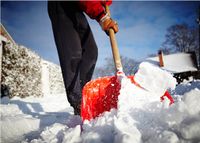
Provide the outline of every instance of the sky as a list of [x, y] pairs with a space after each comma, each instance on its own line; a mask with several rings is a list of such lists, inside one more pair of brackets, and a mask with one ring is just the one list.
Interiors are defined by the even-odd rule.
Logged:
[[[185, 23], [191, 26], [198, 26], [195, 20], [197, 17], [197, 9], [200, 4], [200, 2], [196, 1], [190, 2], [192, 1], [114, 1], [110, 7], [112, 19], [117, 21], [119, 27], [119, 31], [116, 35], [120, 55], [137, 60], [142, 60], [151, 54], [156, 54], [158, 50], [161, 46], [165, 39], [165, 35], [168, 27], [172, 25]], [[54, 63], [59, 64], [59, 61], [57, 51], [55, 44], [50, 20], [47, 11], [47, 1], [1, 1], [1, 22], [13, 38], [17, 44], [23, 45], [31, 49], [43, 58]], [[97, 22], [87, 17], [89, 23], [93, 32], [98, 48], [99, 55], [98, 56], [97, 66], [105, 65], [105, 58], [112, 57], [111, 47], [110, 45], [109, 38], [101, 28]]]

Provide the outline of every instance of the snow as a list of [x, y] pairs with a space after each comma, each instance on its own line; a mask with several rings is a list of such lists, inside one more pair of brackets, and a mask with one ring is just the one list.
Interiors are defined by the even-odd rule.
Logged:
[[[97, 118], [90, 121], [85, 120], [82, 124], [81, 117], [73, 115], [73, 110], [67, 101], [66, 95], [62, 94], [56, 95], [46, 95], [43, 97], [28, 97], [23, 99], [18, 97], [16, 97], [9, 99], [5, 97], [1, 99], [0, 109], [1, 115], [1, 143], [27, 142], [36, 143], [97, 143], [175, 143], [179, 142], [184, 143], [196, 143], [200, 142], [200, 80], [185, 81], [176, 87], [176, 82], [170, 73], [146, 62], [140, 65], [138, 71], [135, 76], [135, 78], [141, 85], [144, 89], [138, 87], [131, 83], [128, 78], [123, 78], [121, 82], [122, 86], [119, 97], [118, 105], [118, 109], [113, 109], [109, 112], [105, 112]], [[169, 102], [167, 99], [160, 103], [160, 97], [167, 88], [175, 98], [175, 103], [169, 106]]]
[[[167, 70], [171, 72], [176, 73], [188, 71], [197, 71], [197, 68], [195, 66], [190, 53], [175, 53], [177, 54], [164, 55], [163, 57], [164, 65], [163, 69]], [[158, 57], [153, 57], [155, 58], [149, 58], [146, 60], [155, 64], [155, 62], [158, 66], [159, 62]]]
[[166, 90], [170, 89], [174, 89], [176, 85], [176, 80], [177, 79], [173, 78], [173, 75], [166, 71], [161, 69], [158, 67], [147, 62], [144, 62], [140, 64], [138, 72], [135, 75], [135, 79], [137, 83], [138, 83], [144, 88], [151, 92], [153, 92], [159, 96], [163, 95], [164, 94]]
[[43, 95], [47, 95], [45, 94], [49, 95], [50, 93], [50, 85], [49, 80], [50, 82], [49, 78], [49, 74], [48, 63], [44, 61], [42, 61], [41, 64], [41, 69], [42, 67], [41, 74], [41, 86]]

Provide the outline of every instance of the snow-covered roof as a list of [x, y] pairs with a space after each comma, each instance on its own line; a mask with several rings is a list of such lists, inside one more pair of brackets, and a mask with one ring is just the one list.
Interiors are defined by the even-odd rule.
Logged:
[[[192, 57], [192, 54], [190, 53], [175, 53], [177, 54], [163, 55], [164, 67], [161, 67], [164, 69], [171, 72], [176, 73], [190, 71], [197, 71], [197, 68]], [[146, 60], [157, 65], [159, 65], [159, 60], [158, 56], [156, 57], [149, 58]]]
[[[6, 41], [8, 40], [12, 42], [13, 44], [17, 44], [16, 43], [9, 33], [8, 32], [4, 26], [0, 23], [0, 28], [1, 26], [0, 30], [1, 28], [0, 32], [1, 38], [3, 37], [4, 39], [0, 39]], [[6, 37], [7, 40], [5, 40]]]

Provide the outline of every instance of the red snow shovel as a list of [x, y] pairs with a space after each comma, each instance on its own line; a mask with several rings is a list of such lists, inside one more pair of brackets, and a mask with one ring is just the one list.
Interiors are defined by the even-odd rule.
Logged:
[[[98, 116], [102, 113], [106, 111], [110, 111], [110, 109], [115, 108], [117, 108], [117, 103], [120, 92], [121, 85], [119, 80], [119, 76], [124, 75], [122, 66], [119, 52], [115, 36], [113, 29], [109, 29], [109, 34], [112, 51], [113, 56], [117, 75], [115, 76], [103, 77], [93, 80], [92, 80], [85, 85], [82, 92], [81, 114], [82, 120], [90, 120]], [[141, 86], [134, 81], [134, 76], [128, 76], [128, 77], [131, 81], [133, 83], [137, 86], [142, 88]], [[109, 8], [110, 7], [106, 6], [106, 11], [109, 15], [110, 13]]]

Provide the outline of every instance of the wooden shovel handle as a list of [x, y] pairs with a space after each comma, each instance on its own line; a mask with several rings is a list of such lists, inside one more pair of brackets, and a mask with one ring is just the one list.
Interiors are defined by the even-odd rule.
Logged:
[[[121, 60], [118, 47], [116, 39], [114, 30], [110, 28], [109, 30], [109, 34], [110, 40], [112, 51], [113, 56], [115, 65], [117, 72], [119, 71], [123, 72], [123, 68], [121, 62]], [[106, 12], [107, 13], [110, 15], [109, 5], [108, 7], [108, 5], [105, 6]]]

